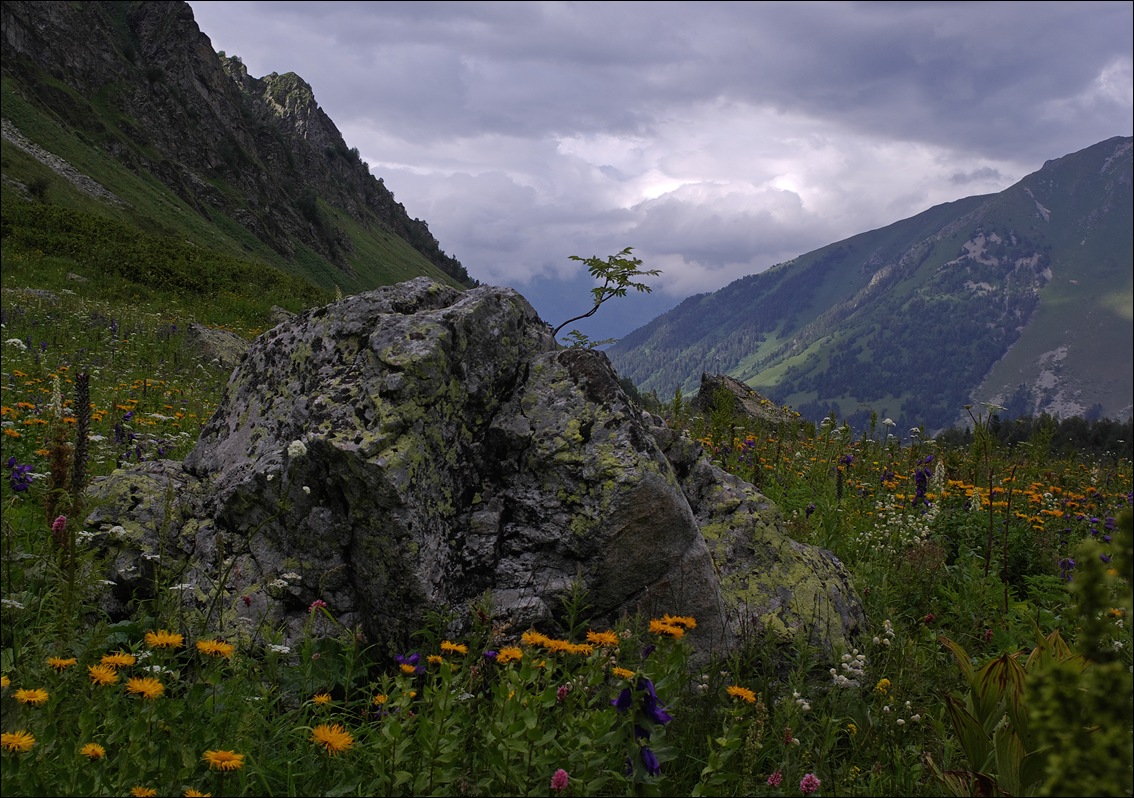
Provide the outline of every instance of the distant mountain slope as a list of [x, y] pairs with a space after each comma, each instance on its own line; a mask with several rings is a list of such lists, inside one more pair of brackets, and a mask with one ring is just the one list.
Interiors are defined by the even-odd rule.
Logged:
[[1132, 139], [1117, 137], [1051, 162], [1000, 194], [972, 197], [934, 207], [912, 218], [835, 243], [729, 285], [715, 293], [695, 296], [619, 341], [607, 351], [621, 374], [662, 398], [697, 389], [702, 371], [729, 374], [815, 420], [833, 411], [860, 429], [872, 415], [891, 418], [904, 429], [920, 425], [935, 431], [962, 419], [964, 405], [989, 402], [1005, 406], [1009, 415], [1038, 414], [1130, 417], [1134, 378], [1134, 243], [1132, 233]]
[[424, 274], [460, 287], [474, 284], [458, 260], [444, 253], [423, 220], [411, 218], [380, 179], [374, 177], [316, 102], [310, 86], [293, 73], [252, 78], [238, 58], [215, 53], [185, 2], [28, 2], [9, 0], [0, 6], [3, 28], [4, 200], [31, 199], [97, 212], [157, 233], [183, 237], [198, 245], [274, 265], [324, 287], [353, 292]]

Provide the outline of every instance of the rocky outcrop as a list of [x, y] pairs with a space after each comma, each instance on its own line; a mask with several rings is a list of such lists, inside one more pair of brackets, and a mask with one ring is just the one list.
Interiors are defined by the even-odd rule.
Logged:
[[752, 419], [770, 422], [774, 424], [787, 424], [801, 421], [802, 417], [793, 410], [777, 405], [741, 381], [724, 374], [710, 374], [703, 372], [698, 392], [692, 401], [693, 406], [705, 414], [710, 414], [722, 400], [728, 404], [724, 409], [730, 414], [739, 413]]
[[[469, 607], [489, 596], [498, 620], [516, 632], [549, 624], [563, 613], [563, 600], [582, 586], [596, 625], [630, 613], [692, 615], [699, 621], [690, 638], [702, 655], [732, 652], [743, 634], [764, 634], [781, 643], [808, 641], [827, 649], [847, 646], [865, 620], [845, 571], [832, 555], [785, 538], [778, 510], [755, 490], [711, 464], [698, 445], [632, 404], [601, 351], [560, 347], [524, 298], [510, 289], [481, 287], [464, 293], [421, 278], [300, 314], [258, 337], [232, 374], [220, 405], [184, 463], [156, 463], [101, 479], [93, 488], [98, 500], [90, 522], [116, 531], [118, 596], [146, 587], [145, 568], [128, 571], [128, 552], [162, 551], [166, 568], [177, 564], [184, 600], [190, 605], [231, 607], [230, 617], [210, 619], [238, 629], [240, 617], [299, 636], [311, 601], [322, 600], [341, 623], [393, 651], [404, 645], [427, 611], [453, 610], [459, 625]], [[227, 598], [213, 600], [216, 584]]]

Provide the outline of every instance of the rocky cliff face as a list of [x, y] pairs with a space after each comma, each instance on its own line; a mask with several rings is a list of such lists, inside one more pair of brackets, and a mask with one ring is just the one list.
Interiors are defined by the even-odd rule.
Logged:
[[151, 589], [144, 553], [163, 552], [163, 568], [176, 568], [187, 605], [203, 610], [220, 584], [233, 614], [220, 620], [222, 634], [237, 634], [241, 616], [300, 635], [310, 602], [320, 598], [343, 623], [393, 651], [404, 645], [427, 611], [453, 611], [458, 620], [487, 595], [500, 621], [516, 633], [557, 620], [571, 591], [582, 586], [597, 624], [631, 613], [693, 615], [699, 623], [691, 638], [701, 655], [728, 653], [741, 643], [741, 633], [777, 644], [811, 643], [822, 648], [849, 648], [865, 619], [843, 566], [829, 553], [787, 539], [777, 509], [752, 487], [713, 467], [698, 445], [632, 405], [602, 352], [560, 348], [527, 302], [511, 289], [479, 288], [462, 293], [422, 278], [337, 302], [286, 321], [256, 340], [230, 378], [220, 406], [184, 463], [155, 463], [104, 478], [93, 487], [98, 509], [89, 521], [115, 533], [117, 595], [127, 602]]
[[138, 173], [149, 172], [206, 217], [219, 210], [280, 253], [289, 256], [302, 244], [344, 268], [352, 239], [317, 210], [317, 199], [345, 212], [364, 228], [378, 226], [403, 238], [441, 270], [464, 284], [472, 283], [461, 264], [443, 252], [423, 221], [414, 219], [347, 146], [337, 128], [316, 103], [311, 87], [293, 73], [252, 78], [237, 58], [220, 57], [198, 27], [186, 2], [53, 3], [12, 1], [3, 3], [4, 69], [31, 101], [54, 110], [63, 125], [74, 129]]

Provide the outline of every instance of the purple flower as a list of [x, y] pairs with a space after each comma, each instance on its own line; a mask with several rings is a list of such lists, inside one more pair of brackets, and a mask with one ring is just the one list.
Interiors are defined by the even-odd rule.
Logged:
[[9, 479], [10, 485], [13, 491], [18, 492], [26, 491], [30, 486], [33, 478], [32, 471], [32, 466], [28, 464], [19, 464], [14, 456], [7, 461], [7, 465], [10, 470]]
[[486, 659], [490, 660], [495, 661], [499, 655], [499, 652], [495, 650], [486, 650], [482, 656]]
[[820, 787], [820, 781], [813, 773], [807, 773], [800, 782], [799, 788], [802, 794], [807, 795], [818, 791]]
[[622, 690], [617, 698], [611, 701], [612, 705], [620, 712], [626, 712], [632, 705], [632, 694], [631, 689], [628, 687]]
[[645, 767], [648, 774], [652, 776], [656, 776], [660, 774], [661, 770], [659, 761], [654, 753], [649, 747], [643, 746], [641, 749], [641, 756], [642, 762]]
[[664, 725], [673, 719], [665, 710], [660, 702], [653, 684], [648, 678], [642, 677], [638, 683], [638, 689], [645, 693], [642, 703], [643, 714], [655, 723]]
[[555, 792], [561, 792], [567, 789], [569, 781], [569, 775], [566, 770], [560, 768], [552, 776], [550, 784], [550, 789]]
[[775, 788], [780, 786], [782, 783], [783, 776], [782, 772], [777, 770], [768, 777], [766, 781], [767, 785]]

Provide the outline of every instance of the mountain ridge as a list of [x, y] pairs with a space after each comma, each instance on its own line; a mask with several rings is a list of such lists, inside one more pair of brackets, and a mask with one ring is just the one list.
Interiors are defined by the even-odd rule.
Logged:
[[[31, 198], [19, 176], [35, 172], [7, 146], [22, 136], [119, 197], [118, 218], [130, 217], [138, 227], [182, 235], [196, 243], [268, 263], [330, 289], [354, 292], [422, 275], [459, 287], [476, 285], [459, 261], [445, 253], [422, 220], [411, 218], [380, 178], [375, 178], [317, 103], [311, 87], [295, 73], [250, 77], [239, 58], [216, 53], [185, 2], [38, 3], [15, 0], [2, 5], [6, 192], [41, 201], [68, 201], [53, 189]], [[98, 213], [116, 212], [113, 208], [91, 206]], [[181, 219], [187, 213], [197, 216], [200, 224]], [[201, 236], [201, 224], [213, 229]]]
[[[969, 197], [939, 205], [907, 219], [836, 242], [709, 293], [691, 297], [606, 350], [620, 372], [641, 388], [662, 395], [695, 390], [703, 372], [728, 374], [815, 421], [831, 412], [864, 427], [871, 417], [894, 417], [906, 428], [923, 425], [936, 430], [967, 420], [966, 403], [999, 405], [1012, 414], [1103, 415], [1120, 419], [1130, 418], [1132, 313], [1131, 138], [1116, 137], [1051, 161], [1001, 193]], [[1094, 342], [1104, 341], [1116, 356], [1100, 364]]]

